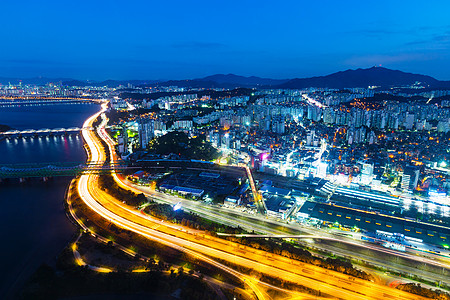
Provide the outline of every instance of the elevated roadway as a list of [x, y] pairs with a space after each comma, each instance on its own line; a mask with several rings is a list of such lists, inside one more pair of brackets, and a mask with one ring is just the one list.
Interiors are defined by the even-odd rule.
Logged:
[[[78, 190], [82, 200], [95, 212], [104, 218], [121, 227], [140, 234], [156, 241], [192, 255], [197, 258], [208, 262], [238, 277], [251, 287], [258, 299], [265, 299], [266, 295], [257, 286], [257, 280], [250, 278], [246, 275], [238, 273], [233, 269], [223, 264], [218, 263], [215, 259], [220, 259], [232, 264], [246, 267], [271, 276], [277, 276], [292, 282], [298, 282], [304, 285], [341, 299], [424, 299], [424, 298], [372, 282], [359, 279], [340, 273], [292, 260], [288, 258], [258, 250], [218, 238], [201, 234], [181, 226], [174, 228], [174, 224], [168, 224], [156, 221], [116, 200], [98, 188], [96, 175], [81, 175], [78, 185]], [[91, 152], [89, 159], [92, 163], [105, 161], [105, 155], [101, 150], [100, 142], [92, 130], [83, 130], [83, 136]], [[98, 113], [87, 120], [88, 125], [92, 123], [98, 115]], [[98, 135], [102, 136], [102, 131], [100, 127]], [[115, 155], [110, 150], [111, 156]]]
[[49, 163], [44, 165], [42, 164], [16, 165], [6, 165], [0, 166], [0, 179], [15, 178], [45, 177], [64, 176], [77, 176], [81, 174], [98, 174], [109, 173], [112, 171], [117, 172], [121, 172], [127, 169], [136, 169], [139, 167], [134, 167], [121, 164], [106, 165], [102, 163], [98, 164], [71, 164]]

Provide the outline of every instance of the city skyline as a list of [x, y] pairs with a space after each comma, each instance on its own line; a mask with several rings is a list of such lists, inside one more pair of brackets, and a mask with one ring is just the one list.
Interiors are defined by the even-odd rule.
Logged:
[[61, 6], [56, 1], [48, 0], [35, 3], [25, 1], [20, 4], [8, 1], [0, 14], [4, 28], [15, 28], [0, 33], [3, 43], [0, 77], [64, 77], [95, 80], [118, 79], [138, 79], [155, 80], [197, 78], [219, 73], [284, 79], [289, 78], [319, 76], [347, 69], [366, 68], [374, 65], [416, 73], [426, 74], [441, 80], [450, 80], [445, 70], [450, 66], [450, 58], [448, 54], [450, 25], [444, 16], [449, 4], [443, 1], [424, 8], [419, 1], [411, 1], [407, 4], [382, 1], [375, 4], [369, 4], [350, 1], [344, 5], [329, 1], [319, 4], [290, 1], [275, 5], [267, 1], [219, 4], [198, 2], [186, 3], [175, 1], [163, 4], [134, 1], [127, 6], [115, 1], [90, 3], [84, 1]]
[[450, 25], [447, 14], [450, 2], [438, 0], [426, 5], [418, 1], [281, 1], [143, 1], [107, 1], [5, 0], [0, 11], [0, 186], [2, 236], [0, 298], [5, 300], [102, 298], [208, 300], [361, 299], [450, 300], [450, 72]]

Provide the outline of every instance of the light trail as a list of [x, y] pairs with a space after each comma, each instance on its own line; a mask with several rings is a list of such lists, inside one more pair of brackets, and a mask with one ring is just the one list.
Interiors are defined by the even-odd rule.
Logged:
[[[114, 271], [113, 270], [106, 268], [89, 265], [83, 260], [77, 249], [76, 243], [80, 240], [81, 233], [76, 240], [72, 245], [71, 248], [73, 252], [76, 263], [81, 266], [86, 266], [94, 271], [106, 273]], [[213, 278], [206, 275], [203, 275], [205, 279], [212, 283], [221, 285], [228, 289], [233, 291], [237, 288], [240, 292], [246, 294], [246, 296], [250, 298], [251, 294], [246, 290], [224, 282], [218, 280]], [[308, 296], [298, 295], [298, 293], [283, 289], [266, 283], [260, 282], [260, 284], [272, 289], [288, 294], [292, 294], [294, 299], [310, 299]], [[91, 231], [76, 214], [72, 207], [72, 203], [69, 199], [68, 206], [69, 212], [72, 217], [85, 232], [91, 232]], [[135, 257], [137, 253], [130, 249], [116, 243], [113, 243], [115, 247], [132, 257]], [[101, 236], [96, 233], [94, 237], [106, 245], [110, 240], [106, 238]], [[131, 271], [135, 273], [150, 272], [149, 270], [143, 269], [135, 269]], [[140, 255], [144, 261], [147, 260], [147, 261], [151, 258], [144, 256]], [[69, 198], [71, 198], [71, 194], [69, 194]]]
[[[210, 219], [218, 221], [223, 224], [231, 226], [236, 226], [236, 221], [243, 228], [250, 232], [253, 231], [268, 235], [286, 236], [286, 232], [280, 229], [280, 224], [279, 222], [256, 215], [248, 216], [239, 215], [234, 211], [228, 209], [230, 215], [226, 214], [227, 209], [222, 207], [218, 208], [205, 205], [198, 202], [194, 202], [151, 190], [149, 188], [134, 186], [123, 181], [119, 176], [115, 176], [115, 180], [119, 186], [137, 193], [144, 193], [161, 202], [171, 204], [181, 202], [184, 208], [195, 213], [203, 215]], [[444, 268], [449, 268], [448, 263], [442, 263], [438, 261], [421, 256], [417, 256], [416, 253], [405, 253], [399, 252], [351, 238], [339, 236], [337, 240], [343, 243], [353, 245], [371, 250], [412, 260], [419, 262]], [[289, 224], [281, 224], [282, 227], [301, 232], [307, 233], [313, 236], [318, 234], [318, 230], [302, 226]], [[320, 231], [321, 238], [334, 240], [338, 237], [331, 233]], [[439, 280], [440, 275], [434, 274], [433, 278], [429, 277], [431, 280]], [[340, 254], [346, 256], [351, 256], [357, 253], [350, 252], [346, 254]], [[382, 266], [389, 268], [390, 264], [382, 264]], [[402, 272], [411, 273], [411, 270], [404, 270]], [[267, 225], [262, 225], [256, 222], [263, 222]], [[271, 229], [268, 225], [277, 226]], [[365, 258], [359, 258], [360, 260], [367, 261]], [[368, 261], [372, 263], [377, 263], [374, 261]], [[324, 250], [328, 250], [326, 247]], [[399, 269], [394, 270], [399, 271]]]
[[[280, 223], [276, 221], [256, 215], [248, 216], [239, 215], [234, 211], [228, 208], [230, 215], [225, 214], [226, 209], [213, 207], [202, 204], [198, 202], [194, 202], [154, 191], [144, 187], [137, 187], [125, 183], [119, 176], [115, 176], [116, 181], [120, 187], [130, 190], [137, 193], [144, 193], [163, 203], [176, 204], [174, 203], [181, 202], [184, 209], [206, 216], [210, 219], [219, 221], [223, 224], [235, 227], [238, 220], [240, 226], [248, 231], [255, 231], [263, 234], [270, 235], [287, 236], [286, 232], [274, 228], [270, 228], [266, 225], [261, 225], [257, 223], [259, 221], [269, 225], [280, 227]], [[421, 256], [417, 256], [416, 253], [403, 253], [392, 250], [365, 242], [342, 236], [336, 237], [334, 234], [322, 231], [320, 233], [323, 239], [337, 239], [343, 243], [354, 245], [379, 252], [402, 257], [419, 262], [444, 268], [449, 268], [448, 261], [442, 263], [438, 261]], [[318, 234], [318, 230], [298, 225], [286, 224], [282, 224], [283, 227], [299, 232], [307, 233], [313, 236]]]
[[[151, 228], [156, 222], [129, 212], [126, 207], [113, 199], [95, 186], [96, 181], [94, 175], [82, 175], [78, 183], [78, 191], [85, 204], [102, 217], [123, 228], [137, 233], [155, 241], [191, 255], [231, 274], [244, 281], [255, 293], [258, 299], [265, 299], [264, 294], [251, 280], [247, 280], [248, 275], [242, 274], [227, 266], [217, 262], [211, 257], [220, 259], [255, 270], [261, 273], [279, 277], [292, 282], [300, 282], [304, 285], [316, 290], [344, 299], [386, 299], [390, 298], [405, 299], [424, 299], [418, 296], [339, 273], [303, 263], [284, 257], [240, 245], [206, 235], [202, 236], [194, 235], [184, 231], [171, 228], [161, 224], [156, 230]], [[83, 135], [90, 150], [90, 160], [96, 162], [105, 161], [105, 155], [98, 146], [97, 138], [92, 131], [84, 130]], [[92, 123], [97, 114], [87, 120]]]
[[264, 214], [266, 213], [267, 209], [264, 201], [261, 195], [257, 190], [255, 184], [250, 168], [247, 166], [245, 166], [245, 169], [247, 173], [248, 178], [252, 192], [253, 197], [255, 202], [255, 205], [260, 207], [260, 211]]
[[[95, 266], [86, 263], [82, 258], [80, 254], [77, 249], [76, 243], [80, 240], [81, 233], [71, 247], [76, 263], [80, 266], [86, 266], [90, 269], [97, 272], [104, 273], [109, 273], [114, 271], [108, 268]], [[229, 290], [233, 290], [238, 289], [240, 293], [245, 293], [247, 297], [251, 298], [251, 294], [244, 290], [240, 288], [213, 278], [203, 274], [205, 280], [211, 283], [225, 287]], [[269, 288], [271, 288], [287, 294], [295, 294], [291, 296], [300, 299], [307, 299], [303, 296], [300, 296], [293, 292], [288, 290], [282, 289], [278, 287], [263, 283]], [[81, 220], [77, 217], [70, 204], [69, 205], [70, 213], [75, 220], [85, 231], [89, 231], [89, 227], [88, 229]], [[137, 253], [136, 252], [118, 244], [114, 243], [117, 248], [134, 258]], [[151, 270], [143, 269], [135, 269], [130, 272], [135, 273], [146, 273], [151, 272]], [[106, 244], [109, 240], [103, 237], [96, 234], [96, 238], [102, 242]], [[149, 260], [149, 257], [141, 256], [143, 260]], [[199, 275], [192, 275], [197, 277]], [[170, 271], [165, 271], [168, 273]]]
[[[93, 175], [82, 175], [78, 183], [78, 192], [82, 200], [95, 212], [104, 218], [124, 228], [142, 235], [148, 238], [156, 241], [189, 254], [231, 274], [237, 277], [250, 287], [258, 299], [266, 299], [266, 298], [260, 289], [250, 281], [246, 281], [246, 275], [238, 272], [224, 265], [220, 264], [209, 258], [191, 250], [186, 249], [172, 242], [163, 240], [159, 236], [155, 234], [155, 231], [142, 226], [137, 225], [133, 226], [134, 223], [120, 217], [112, 212], [107, 210], [92, 197], [88, 190], [89, 183], [92, 179]], [[90, 162], [100, 163], [105, 161], [105, 156], [95, 141], [96, 139], [95, 134], [90, 130], [83, 130], [82, 133], [84, 139], [87, 145], [90, 150], [88, 160]], [[107, 105], [108, 104], [104, 103], [101, 111], [95, 114], [86, 120], [84, 124], [92, 126], [93, 122], [97, 119], [99, 115], [106, 111]], [[106, 135], [103, 125], [99, 131], [99, 134]], [[111, 158], [114, 158], [113, 151], [110, 151]], [[111, 150], [112, 146], [108, 143], [109, 150]], [[102, 124], [107, 123], [104, 118]], [[153, 233], [153, 235], [149, 234], [148, 232]], [[111, 143], [111, 140], [106, 141]]]
[[321, 108], [325, 107], [325, 105], [324, 105], [318, 101], [310, 97], [306, 94], [302, 94], [302, 98], [303, 98], [310, 104], [318, 107]]
[[86, 263], [83, 259], [79, 252], [78, 253], [77, 247], [76, 245], [79, 240], [81, 236], [81, 232], [80, 234], [74, 243], [73, 243], [71, 248], [75, 259], [75, 262], [80, 266], [86, 266], [91, 270], [102, 273], [108, 273], [113, 272], [113, 270], [109, 268], [94, 266]]

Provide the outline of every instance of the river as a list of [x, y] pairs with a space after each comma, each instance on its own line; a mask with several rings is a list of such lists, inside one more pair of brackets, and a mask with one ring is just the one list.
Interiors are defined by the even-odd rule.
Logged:
[[[54, 264], [56, 257], [71, 239], [76, 230], [65, 214], [63, 205], [64, 195], [71, 178], [60, 177], [44, 182], [38, 179], [33, 179], [23, 183], [12, 180], [0, 184], [0, 270], [0, 299], [9, 299], [17, 292], [30, 275], [43, 263]], [[6, 164], [27, 164], [47, 162], [84, 162], [86, 158], [82, 138], [78, 133], [66, 136], [31, 137], [0, 140], [0, 166]], [[81, 127], [85, 119], [99, 110], [99, 104], [56, 104], [54, 105], [7, 107], [0, 107], [0, 123], [19, 130], [31, 129]]]

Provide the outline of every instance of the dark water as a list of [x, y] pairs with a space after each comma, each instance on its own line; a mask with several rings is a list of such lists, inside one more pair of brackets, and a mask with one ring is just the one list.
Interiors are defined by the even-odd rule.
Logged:
[[23, 106], [19, 107], [0, 107], [0, 124], [4, 124], [19, 130], [30, 129], [78, 127], [82, 125], [86, 116], [99, 110], [99, 106], [94, 104], [64, 104], [60, 105]]
[[[75, 228], [66, 217], [63, 206], [64, 197], [70, 178], [55, 178], [45, 183], [37, 179], [21, 184], [14, 180], [0, 185], [0, 299], [6, 299], [11, 298], [29, 276], [43, 263], [54, 264], [54, 259], [67, 244], [75, 232]], [[0, 140], [0, 165], [5, 164], [55, 162], [81, 162], [85, 160], [82, 140], [79, 134], [66, 136], [38, 137], [32, 137], [4, 140]], [[8, 125], [16, 129], [67, 128], [72, 127], [81, 127], [86, 118], [99, 110], [99, 106], [92, 104], [69, 104], [63, 105], [28, 106], [9, 108], [0, 108], [0, 124]]]

